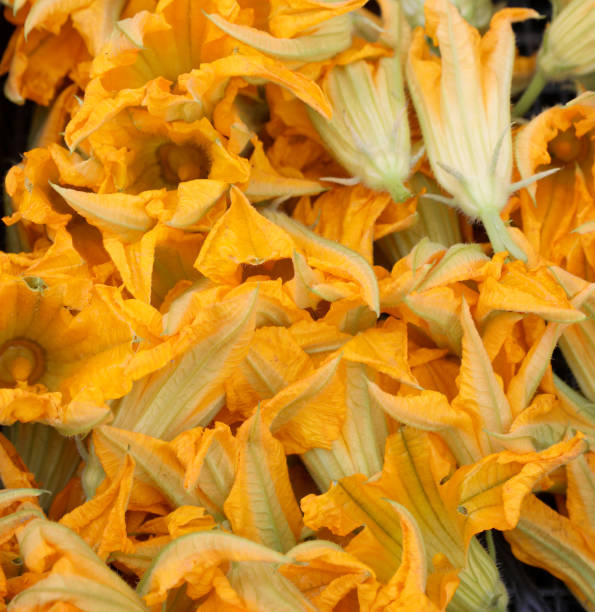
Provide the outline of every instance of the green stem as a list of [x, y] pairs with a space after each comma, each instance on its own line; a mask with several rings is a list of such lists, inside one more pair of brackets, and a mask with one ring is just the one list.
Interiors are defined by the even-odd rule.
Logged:
[[486, 542], [489, 555], [495, 563], [497, 562], [496, 549], [494, 540], [493, 531], [488, 529], [485, 534]]
[[504, 222], [501, 218], [498, 210], [494, 208], [483, 211], [480, 217], [492, 246], [494, 253], [503, 251], [507, 251], [510, 256], [525, 262], [527, 261], [527, 255], [513, 240]]
[[523, 94], [514, 107], [512, 111], [513, 117], [522, 117], [528, 111], [539, 95], [547, 83], [547, 77], [539, 70], [538, 70]]

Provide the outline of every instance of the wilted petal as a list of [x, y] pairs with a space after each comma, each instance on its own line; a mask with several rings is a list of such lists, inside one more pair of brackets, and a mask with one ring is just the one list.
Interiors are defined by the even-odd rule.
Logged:
[[298, 249], [305, 254], [309, 264], [313, 267], [354, 281], [360, 285], [363, 299], [378, 316], [379, 310], [379, 296], [377, 279], [370, 265], [361, 255], [339, 244], [318, 236], [301, 224], [293, 220], [285, 214], [267, 210], [265, 216], [283, 229], [290, 235]]
[[523, 504], [522, 511], [516, 529], [504, 533], [516, 557], [525, 563], [545, 569], [552, 574], [565, 582], [578, 599], [589, 609], [595, 605], [594, 577], [595, 559], [595, 550], [593, 546], [593, 532], [584, 530], [582, 526], [557, 513], [533, 495], [529, 495]]
[[310, 374], [314, 368], [310, 358], [294, 339], [290, 331], [283, 327], [264, 327], [255, 331], [248, 353], [237, 369], [226, 383], [226, 404], [228, 409], [250, 415], [259, 401], [270, 398], [294, 381]]
[[126, 455], [121, 470], [111, 482], [107, 481], [98, 488], [94, 497], [65, 516], [60, 520], [60, 524], [70, 528], [84, 539], [96, 552], [101, 559], [105, 560], [111, 551], [118, 551], [129, 552], [125, 516], [133, 483], [133, 475], [136, 464], [130, 455]]
[[236, 476], [233, 487], [224, 505], [224, 510], [236, 534], [261, 543], [275, 550], [286, 552], [296, 544], [299, 538], [302, 525], [301, 515], [291, 487], [283, 446], [271, 434], [263, 421], [261, 413], [259, 409], [238, 431], [238, 454]]
[[398, 516], [387, 501], [383, 499], [379, 491], [365, 486], [366, 478], [360, 474], [341, 479], [322, 495], [308, 495], [301, 500], [301, 506], [304, 513], [304, 524], [316, 530], [326, 527], [337, 535], [343, 536], [364, 525], [364, 529], [352, 539], [345, 550], [372, 568], [380, 580], [387, 582], [398, 569], [402, 551], [401, 527]]
[[188, 582], [192, 585], [195, 598], [210, 592], [214, 575], [212, 570], [224, 562], [257, 561], [267, 563], [284, 563], [292, 561], [278, 552], [244, 538], [221, 532], [210, 531], [194, 533], [179, 537], [166, 546], [147, 571], [139, 585], [137, 591], [151, 607], [164, 601], [169, 590]]
[[353, 591], [361, 584], [375, 581], [374, 574], [369, 567], [344, 551], [341, 547], [331, 542], [319, 540], [300, 543], [288, 553], [298, 564], [288, 564], [281, 567], [279, 572], [293, 582], [310, 600], [321, 612], [331, 612]]
[[347, 360], [365, 364], [381, 372], [406, 385], [418, 388], [417, 382], [411, 372], [407, 360], [407, 333], [406, 326], [400, 321], [392, 319], [384, 323], [384, 327], [369, 329], [361, 332], [343, 346], [342, 351], [343, 357]]
[[[459, 393], [452, 404], [478, 416], [482, 423], [481, 428], [500, 433], [507, 431], [512, 419], [510, 407], [502, 386], [495, 373], [488, 354], [473, 320], [467, 302], [463, 300], [461, 311], [461, 321], [463, 329], [463, 352], [460, 371], [457, 383], [460, 389]], [[491, 442], [478, 432], [478, 436], [484, 453], [489, 451]]]
[[131, 493], [130, 503], [133, 508], [138, 509], [148, 508], [160, 502], [166, 501], [174, 507], [189, 505], [205, 506], [210, 511], [216, 514], [216, 510], [198, 488], [186, 489], [184, 485], [184, 468], [177, 458], [173, 444], [145, 435], [109, 426], [96, 427], [93, 433], [93, 448], [109, 479], [113, 481], [122, 462], [129, 455], [134, 462], [134, 486]]
[[223, 382], [245, 355], [254, 329], [256, 303], [258, 290], [251, 290], [199, 310], [192, 324], [185, 327], [175, 342], [180, 344], [174, 355], [174, 361], [159, 371], [136, 382], [132, 390], [118, 405], [114, 426], [134, 431], [143, 432], [164, 439], [171, 439], [186, 429], [210, 423], [221, 406], [223, 395]]
[[237, 450], [237, 441], [233, 436], [228, 426], [222, 423], [216, 422], [213, 428], [204, 429], [199, 433], [198, 429], [189, 430], [182, 433], [172, 440], [171, 445], [185, 470], [184, 477], [184, 487], [188, 492], [197, 489], [203, 492], [214, 506], [219, 514], [223, 515], [223, 505], [232, 488], [235, 475], [235, 465]]
[[210, 279], [223, 283], [236, 284], [241, 280], [242, 264], [257, 265], [266, 261], [285, 258], [291, 258], [294, 248], [293, 242], [288, 234], [256, 211], [242, 193], [234, 189], [231, 196], [232, 200], [230, 208], [219, 220], [207, 236], [195, 265], [198, 270]]
[[344, 400], [344, 382], [338, 369], [341, 356], [329, 360], [309, 375], [289, 385], [270, 399], [261, 404], [264, 421], [268, 424], [273, 435], [283, 443], [286, 453], [301, 453], [312, 447], [328, 448], [333, 440], [339, 436], [345, 413]]
[[444, 486], [443, 493], [449, 500], [449, 504], [458, 514], [458, 521], [465, 534], [465, 543], [475, 533], [492, 528], [503, 530], [513, 529], [519, 519], [523, 501], [547, 474], [558, 467], [567, 463], [585, 451], [586, 446], [581, 434], [567, 441], [561, 442], [541, 452], [519, 453], [505, 451], [485, 457], [474, 465], [459, 468]]
[[[125, 610], [147, 610], [138, 596], [120, 577], [102, 562], [82, 539], [69, 529], [61, 525], [40, 518], [29, 522], [18, 535], [19, 546], [23, 560], [27, 568], [36, 573], [50, 572], [46, 589], [43, 581], [30, 588], [34, 589], [41, 584], [40, 590], [32, 595], [31, 600], [27, 588], [19, 597], [31, 602], [33, 611], [39, 601], [38, 597], [47, 597], [49, 601], [56, 601], [56, 595], [52, 593], [52, 585], [59, 587], [58, 597], [67, 596], [69, 579], [73, 578], [75, 582], [80, 588], [76, 590], [76, 596], [87, 602], [94, 592], [95, 585], [102, 594], [109, 595], [109, 600], [119, 602]], [[21, 609], [16, 598], [12, 603], [15, 609]], [[66, 593], [60, 590], [65, 587]]]

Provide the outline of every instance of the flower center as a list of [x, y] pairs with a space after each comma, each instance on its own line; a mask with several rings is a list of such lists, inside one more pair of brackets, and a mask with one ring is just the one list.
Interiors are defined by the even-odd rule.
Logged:
[[45, 357], [43, 349], [34, 342], [26, 339], [13, 339], [4, 343], [0, 348], [0, 387], [12, 387], [22, 383], [32, 384], [38, 380], [45, 372]]
[[162, 169], [162, 175], [167, 182], [175, 184], [186, 181], [208, 178], [211, 167], [211, 161], [206, 151], [199, 146], [187, 145], [177, 145], [173, 143], [168, 143], [161, 146], [158, 150], [159, 159]]
[[548, 145], [548, 151], [552, 159], [552, 163], [561, 163], [566, 164], [575, 161], [580, 161], [586, 155], [588, 148], [588, 143], [587, 139], [577, 137], [574, 127], [570, 128], [558, 134]]

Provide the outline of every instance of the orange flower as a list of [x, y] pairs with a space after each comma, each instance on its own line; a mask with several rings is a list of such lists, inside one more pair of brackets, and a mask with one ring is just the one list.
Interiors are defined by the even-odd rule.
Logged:
[[[428, 595], [430, 582], [434, 582], [436, 599], [446, 604], [450, 599], [458, 581], [455, 573], [457, 569], [460, 582], [451, 605], [472, 610], [467, 602], [474, 601], [476, 606], [488, 608], [490, 603], [497, 610], [505, 610], [506, 592], [499, 578], [495, 565], [477, 541], [472, 539], [469, 548], [462, 538], [454, 508], [449, 508], [441, 497], [438, 483], [450, 473], [454, 462], [439, 440], [434, 440], [426, 433], [404, 427], [388, 438], [383, 469], [380, 475], [368, 481], [360, 474], [341, 479], [324, 494], [317, 496], [309, 495], [301, 500], [305, 524], [315, 530], [325, 526], [338, 536], [345, 536], [360, 526], [365, 525], [349, 542], [344, 549], [372, 568], [382, 583], [390, 585], [392, 577], [402, 563], [415, 563], [419, 569], [428, 573]], [[403, 558], [403, 546], [410, 534], [402, 532], [398, 513], [388, 500], [396, 501], [411, 513], [423, 539], [426, 556], [425, 564], [420, 558]], [[431, 575], [444, 573], [444, 565], [449, 568], [449, 574], [438, 587]], [[391, 589], [386, 589], [384, 596], [388, 595]]]
[[209, 21], [205, 14], [218, 14], [233, 21], [251, 19], [252, 10], [243, 10], [232, 0], [223, 3], [210, 0], [200, 6], [186, 0], [173, 0], [158, 5], [155, 13], [143, 11], [118, 23], [118, 30], [94, 62], [92, 68], [92, 79], [86, 89], [84, 102], [66, 130], [66, 142], [74, 147], [103, 123], [126, 108], [142, 105], [153, 114], [168, 121], [175, 120], [193, 121], [211, 115], [217, 103], [222, 100], [225, 87], [231, 78], [244, 76], [278, 83], [324, 114], [329, 114], [328, 105], [317, 86], [304, 77], [285, 68], [281, 63], [259, 54], [233, 53], [237, 43]]
[[41, 602], [48, 605], [73, 606], [76, 610], [92, 607], [99, 601], [103, 601], [109, 609], [136, 612], [146, 612], [146, 608], [140, 598], [130, 586], [102, 562], [82, 539], [69, 529], [63, 526], [41, 518], [36, 518], [27, 523], [18, 533], [19, 548], [24, 565], [31, 573], [32, 584], [21, 590], [11, 602], [11, 607], [25, 611], [32, 611], [38, 609]]
[[23, 280], [4, 279], [0, 284], [0, 294], [5, 305], [0, 326], [0, 403], [3, 423], [38, 421], [50, 424], [69, 434], [87, 430], [110, 413], [104, 401], [125, 395], [131, 383], [124, 374], [123, 366], [132, 354], [132, 333], [130, 327], [114, 313], [94, 291], [91, 295], [89, 302], [80, 312], [74, 315], [63, 301], [63, 286], [38, 287]]
[[[163, 549], [144, 576], [138, 587], [138, 592], [144, 599], [151, 610], [156, 610], [167, 597], [168, 592], [185, 583], [187, 584], [186, 592], [191, 599], [198, 599], [209, 593], [214, 586], [224, 583], [222, 594], [231, 589], [225, 578], [224, 571], [218, 567], [227, 562], [234, 562], [238, 565], [257, 563], [274, 564], [292, 561], [280, 553], [241, 537], [219, 531], [206, 531], [180, 536]], [[241, 600], [235, 594], [235, 605], [241, 605]]]
[[285, 553], [298, 543], [303, 525], [300, 511], [291, 487], [285, 454], [283, 447], [273, 436], [264, 422], [259, 409], [255, 414], [242, 425], [237, 434], [238, 454], [236, 464], [236, 474], [233, 486], [225, 502], [224, 511], [230, 522], [234, 533], [265, 545], [274, 550]]
[[[538, 185], [520, 193], [520, 215], [523, 231], [536, 252], [563, 269], [558, 276], [570, 295], [574, 295], [576, 282], [563, 276], [564, 271], [590, 282], [595, 281], [595, 233], [592, 226], [595, 219], [595, 183], [593, 175], [593, 165], [595, 158], [595, 108], [579, 98], [568, 106], [548, 109], [539, 115], [520, 131], [516, 143], [517, 162], [522, 178], [536, 169], [558, 168], [558, 172], [542, 180]], [[592, 297], [582, 307], [589, 319], [566, 330], [560, 340], [560, 346], [583, 392], [591, 400], [595, 399], [594, 341], [595, 331], [592, 314], [595, 303]]]
[[[514, 37], [510, 23], [537, 16], [536, 12], [526, 9], [511, 9], [499, 11], [492, 19], [489, 30], [483, 38], [460, 15], [457, 9], [445, 0], [434, 0], [426, 2], [426, 31], [417, 28], [409, 52], [407, 70], [408, 83], [417, 112], [432, 169], [439, 183], [455, 197], [452, 201], [466, 214], [483, 222], [495, 252], [506, 251], [522, 260], [527, 258], [510, 236], [500, 217], [500, 212], [517, 186], [511, 184], [512, 156], [510, 122], [510, 92], [514, 54]], [[440, 58], [431, 52], [425, 38], [427, 33], [440, 48]]]
[[[88, 79], [88, 64], [108, 38], [117, 20], [123, 17], [129, 17], [138, 3], [131, 0], [124, 2], [117, 0], [80, 0], [73, 2], [58, 0], [45, 1], [41, 0], [9, 0], [4, 4], [12, 4], [15, 15], [5, 14], [18, 25], [3, 56], [0, 73], [10, 72], [4, 88], [6, 96], [14, 102], [23, 103], [25, 99], [31, 99], [39, 104], [48, 105], [57, 93], [65, 78], [69, 78], [84, 86]], [[152, 7], [157, 3], [153, 0], [144, 0], [144, 8]]]
[[[554, 107], [543, 112], [522, 128], [516, 138], [516, 160], [522, 179], [542, 170], [558, 168], [558, 172], [541, 180], [538, 184], [520, 192], [520, 209], [523, 232], [537, 253], [573, 274], [589, 281], [595, 280], [594, 234], [590, 232], [580, 233], [580, 227], [595, 220], [595, 184], [592, 169], [595, 157], [595, 107], [581, 103], [579, 98], [575, 103], [562, 107]], [[558, 204], [564, 200], [564, 207]]]

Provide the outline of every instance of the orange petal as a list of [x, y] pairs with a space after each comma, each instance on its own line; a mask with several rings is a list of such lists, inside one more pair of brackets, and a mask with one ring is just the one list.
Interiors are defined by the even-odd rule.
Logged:
[[333, 440], [339, 437], [345, 411], [344, 402], [344, 382], [338, 372], [340, 356], [331, 359], [308, 376], [297, 381], [286, 387], [270, 399], [262, 402], [263, 417], [274, 436], [282, 442], [287, 453], [302, 453], [312, 447], [328, 448]]
[[293, 242], [286, 233], [257, 212], [242, 193], [232, 188], [231, 196], [232, 200], [230, 208], [209, 232], [194, 266], [208, 278], [223, 283], [236, 284], [241, 280], [242, 264], [257, 265], [269, 260], [290, 258], [293, 252]]
[[237, 436], [239, 449], [237, 463], [236, 476], [233, 487], [224, 505], [224, 510], [232, 526], [234, 533], [258, 542], [281, 552], [286, 552], [297, 543], [302, 526], [301, 515], [291, 487], [283, 445], [273, 437], [264, 423], [259, 409], [255, 415], [246, 421], [239, 430]]
[[83, 537], [88, 544], [95, 550], [99, 558], [105, 560], [111, 551], [119, 551], [128, 552], [129, 548], [125, 520], [125, 513], [127, 509], [133, 482], [133, 474], [135, 467], [135, 461], [127, 454], [120, 472], [111, 482], [107, 481], [97, 491], [94, 497], [65, 516], [60, 520], [60, 524], [64, 525]]

